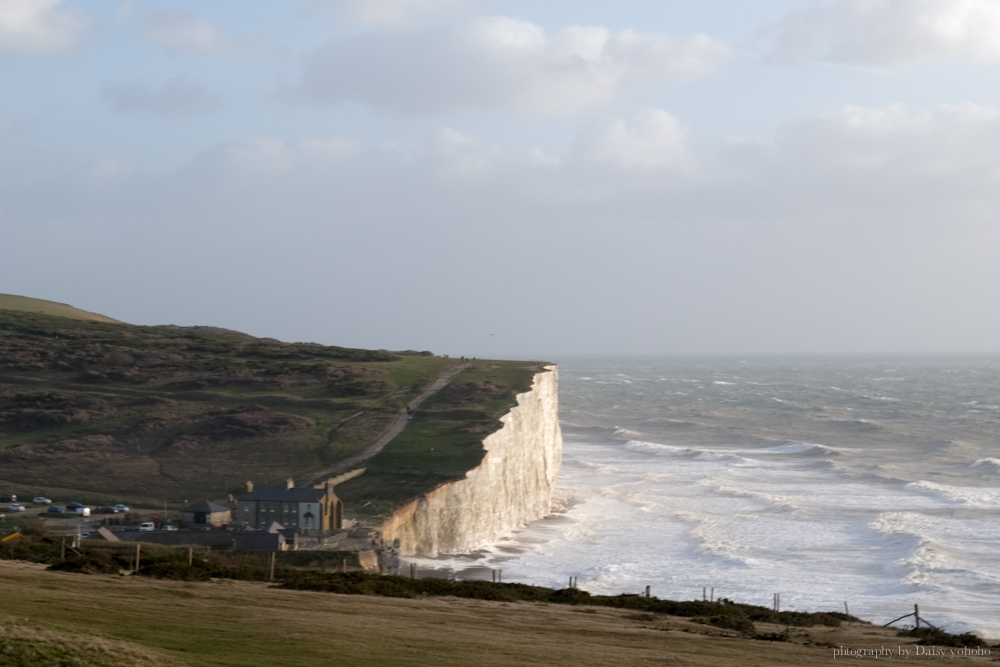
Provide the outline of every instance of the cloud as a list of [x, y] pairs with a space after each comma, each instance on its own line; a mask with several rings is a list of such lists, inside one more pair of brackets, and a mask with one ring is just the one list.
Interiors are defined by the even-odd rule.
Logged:
[[0, 4], [0, 50], [27, 53], [45, 53], [63, 51], [74, 47], [86, 32], [88, 28], [87, 21], [74, 13], [58, 9], [64, 0], [3, 0]]
[[327, 3], [335, 7], [342, 14], [352, 20], [363, 23], [376, 24], [400, 24], [417, 17], [435, 13], [440, 11], [460, 8], [468, 4], [467, 0], [327, 0]]
[[211, 23], [190, 13], [177, 11], [156, 11], [143, 14], [139, 22], [138, 33], [143, 41], [156, 45], [172, 53], [186, 52], [219, 53], [231, 48], [231, 42], [223, 37]]
[[663, 168], [684, 169], [692, 166], [692, 158], [685, 144], [686, 130], [678, 118], [661, 109], [645, 109], [637, 112], [630, 117], [606, 117], [592, 122], [585, 127], [574, 147], [574, 153], [585, 161], [608, 164], [625, 169], [652, 169]]
[[301, 81], [293, 91], [295, 97], [310, 103], [329, 104], [356, 101], [404, 114], [428, 114], [458, 107], [501, 108], [533, 113], [556, 114], [609, 104], [634, 87], [704, 76], [720, 64], [728, 54], [727, 46], [702, 34], [682, 39], [630, 30], [612, 31], [602, 27], [572, 26], [551, 34], [535, 24], [510, 18], [493, 17], [402, 32], [379, 32], [333, 41], [308, 55]]
[[933, 59], [956, 58], [994, 62], [1000, 60], [1000, 3], [996, 0], [837, 0], [830, 3], [793, 12], [777, 22], [762, 28], [757, 35], [768, 45], [769, 56], [781, 60], [822, 60], [884, 67], [903, 66]]
[[100, 92], [101, 99], [116, 111], [123, 113], [148, 113], [156, 116], [175, 117], [197, 115], [210, 112], [221, 106], [221, 102], [205, 85], [182, 76], [176, 76], [158, 89], [153, 89], [146, 85], [138, 82], [117, 82], [106, 85]]
[[[772, 135], [708, 145], [688, 141], [684, 122], [661, 108], [595, 118], [558, 152], [511, 148], [454, 128], [444, 128], [413, 144], [369, 144], [333, 138], [256, 137], [221, 144], [166, 173], [147, 173], [107, 158], [74, 175], [0, 183], [1, 214], [19, 222], [19, 248], [45, 247], [47, 262], [10, 250], [0, 267], [16, 279], [51, 280], [53, 264], [82, 277], [81, 293], [132, 289], [126, 303], [202, 303], [199, 320], [281, 337], [395, 349], [428, 348], [462, 354], [495, 331], [509, 350], [618, 351], [908, 351], [993, 349], [1000, 334], [1000, 312], [992, 308], [1000, 241], [1000, 108], [969, 104], [932, 107], [847, 107], [783, 127]], [[152, 322], [171, 316], [149, 307]], [[100, 283], [101, 266], [109, 267], [107, 283]], [[123, 274], [140, 277], [121, 286]], [[337, 307], [315, 309], [333, 298]]]

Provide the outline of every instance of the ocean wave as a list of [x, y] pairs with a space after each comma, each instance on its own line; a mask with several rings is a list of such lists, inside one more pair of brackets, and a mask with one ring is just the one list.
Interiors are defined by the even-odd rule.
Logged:
[[984, 506], [1000, 506], [1000, 491], [993, 489], [988, 489], [973, 487], [960, 487], [940, 484], [924, 480], [907, 484], [906, 488], [932, 493], [949, 501], [965, 505]]
[[752, 463], [747, 459], [730, 453], [718, 453], [700, 449], [660, 444], [637, 440], [630, 440], [625, 444], [625, 448], [632, 452], [648, 453], [658, 456], [670, 456], [702, 461], [720, 461], [738, 463]]
[[684, 522], [695, 524], [689, 534], [698, 542], [698, 552], [716, 557], [738, 566], [744, 566], [748, 564], [741, 552], [745, 552], [747, 548], [727, 537], [722, 522], [715, 518], [684, 511], [674, 513], [674, 517]]
[[985, 459], [980, 459], [969, 466], [975, 468], [981, 467], [986, 468], [991, 472], [1000, 472], [1000, 459], [992, 458], [983, 458]]
[[699, 485], [712, 487], [718, 492], [726, 495], [749, 498], [763, 502], [775, 508], [793, 510], [798, 509], [797, 503], [791, 497], [745, 488], [740, 488], [727, 484], [728, 479], [716, 477], [702, 479], [698, 481]]
[[738, 383], [729, 382], [725, 381], [713, 381], [714, 382], [711, 384], [717, 385], [734, 386]]
[[798, 442], [794, 441], [787, 441], [778, 445], [763, 448], [755, 451], [755, 453], [776, 454], [802, 454], [832, 456], [838, 456], [842, 453], [834, 448], [822, 444]]
[[849, 420], [832, 419], [825, 422], [825, 423], [855, 432], [868, 433], [884, 430], [885, 427], [874, 421], [865, 419]]
[[869, 528], [891, 540], [892, 545], [902, 556], [891, 563], [891, 571], [895, 571], [901, 584], [926, 588], [942, 588], [941, 573], [964, 569], [940, 543], [926, 535], [928, 526], [924, 516], [910, 512], [890, 512], [881, 515], [869, 524]]

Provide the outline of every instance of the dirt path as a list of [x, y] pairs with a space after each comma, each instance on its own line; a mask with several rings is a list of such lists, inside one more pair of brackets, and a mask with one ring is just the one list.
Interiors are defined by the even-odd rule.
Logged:
[[317, 473], [306, 479], [303, 483], [307, 485], [313, 484], [318, 480], [344, 471], [355, 465], [376, 455], [406, 427], [416, 410], [422, 403], [445, 387], [461, 372], [471, 366], [471, 362], [462, 362], [452, 367], [440, 375], [427, 389], [410, 401], [391, 428], [376, 442], [363, 450], [358, 454], [348, 458], [333, 466]]

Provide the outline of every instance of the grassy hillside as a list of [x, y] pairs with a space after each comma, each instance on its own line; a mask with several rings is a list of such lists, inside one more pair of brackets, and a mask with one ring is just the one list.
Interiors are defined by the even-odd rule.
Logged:
[[[66, 318], [18, 310], [0, 310], [0, 490], [101, 503], [114, 499], [155, 505], [224, 497], [250, 480], [259, 485], [318, 472], [372, 444], [389, 428], [410, 400], [458, 361], [425, 353], [376, 351], [277, 341], [210, 327], [141, 326]], [[529, 386], [535, 365], [521, 362], [478, 362], [418, 412], [415, 422], [372, 463], [376, 468], [417, 470], [402, 495], [421, 493], [440, 481], [439, 476], [422, 474], [426, 469], [458, 477], [482, 458], [482, 436], [500, 426], [496, 419], [513, 404], [515, 394]], [[395, 486], [369, 482], [365, 490], [379, 506], [404, 500]], [[433, 442], [441, 441], [443, 455], [423, 460]]]
[[[506, 602], [449, 598], [405, 599], [281, 590], [259, 583], [222, 580], [200, 583], [151, 580], [144, 577], [98, 576], [43, 571], [43, 566], [0, 560], [0, 594], [5, 604], [0, 616], [0, 664], [37, 665], [72, 664], [84, 667], [127, 664], [219, 667], [253, 665], [334, 665], [341, 667], [377, 665], [483, 667], [572, 665], [590, 667], [685, 665], [691, 667], [811, 666], [836, 664], [832, 649], [841, 645], [854, 648], [907, 647], [913, 655], [915, 639], [896, 636], [897, 630], [858, 623], [836, 627], [791, 628], [786, 641], [763, 641], [739, 638], [739, 632], [716, 627], [705, 619], [690, 619], [621, 609], [528, 602]], [[73, 656], [77, 662], [34, 661], [3, 663], [4, 657], [41, 651]], [[994, 657], [948, 659], [947, 664], [988, 664]], [[759, 623], [757, 632], [781, 635], [786, 627]]]
[[72, 319], [105, 322], [118, 322], [107, 316], [78, 309], [70, 305], [46, 300], [7, 294], [0, 294], [0, 309], [22, 311], [68, 318]]

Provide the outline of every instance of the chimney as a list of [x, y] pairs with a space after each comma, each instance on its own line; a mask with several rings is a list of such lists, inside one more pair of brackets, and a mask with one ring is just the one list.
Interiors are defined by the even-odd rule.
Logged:
[[287, 489], [290, 490], [294, 488], [294, 482], [293, 478], [289, 477], [287, 480]]
[[248, 481], [246, 484], [247, 492], [249, 493], [253, 492], [253, 490], [254, 486], [252, 482]]

